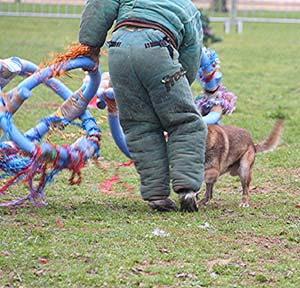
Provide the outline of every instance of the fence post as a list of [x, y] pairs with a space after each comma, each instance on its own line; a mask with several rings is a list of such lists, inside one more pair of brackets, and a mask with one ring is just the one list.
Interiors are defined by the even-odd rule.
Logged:
[[220, 12], [227, 13], [228, 11], [227, 4], [227, 0], [212, 0], [210, 5], [212, 10], [212, 11], [216, 12]]
[[230, 32], [230, 28], [231, 26], [235, 26], [236, 25], [237, 17], [237, 8], [238, 0], [232, 0], [231, 3], [230, 16], [229, 23], [225, 23], [225, 28], [226, 26], [225, 32], [228, 33]]

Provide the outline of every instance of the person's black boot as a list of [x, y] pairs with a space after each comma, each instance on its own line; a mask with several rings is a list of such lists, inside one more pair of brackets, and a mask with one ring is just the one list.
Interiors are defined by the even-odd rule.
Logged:
[[177, 209], [175, 202], [168, 198], [162, 198], [160, 199], [154, 199], [148, 200], [148, 204], [152, 209], [157, 211], [162, 212], [176, 211]]
[[179, 193], [180, 211], [187, 212], [194, 212], [198, 211], [197, 194], [196, 192], [190, 191], [187, 191]]

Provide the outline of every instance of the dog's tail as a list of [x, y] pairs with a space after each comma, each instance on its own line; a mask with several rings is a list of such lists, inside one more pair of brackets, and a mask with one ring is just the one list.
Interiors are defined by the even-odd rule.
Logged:
[[284, 123], [284, 119], [277, 119], [270, 134], [266, 139], [259, 143], [255, 145], [256, 151], [256, 153], [262, 152], [266, 152], [270, 151], [274, 149], [279, 145], [283, 131]]

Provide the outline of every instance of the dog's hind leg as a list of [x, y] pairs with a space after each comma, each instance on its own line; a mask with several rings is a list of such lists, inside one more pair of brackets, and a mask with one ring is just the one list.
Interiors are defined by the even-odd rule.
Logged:
[[242, 186], [242, 201], [240, 205], [242, 207], [249, 207], [249, 194], [250, 184], [252, 180], [252, 168], [254, 163], [255, 157], [255, 152], [253, 148], [251, 147], [243, 156], [240, 160], [240, 165], [238, 171]]
[[197, 203], [200, 205], [206, 205], [208, 201], [212, 199], [213, 193], [213, 187], [217, 180], [219, 176], [219, 170], [214, 168], [210, 168], [205, 170], [205, 174], [204, 178], [206, 186], [206, 189], [204, 197]]

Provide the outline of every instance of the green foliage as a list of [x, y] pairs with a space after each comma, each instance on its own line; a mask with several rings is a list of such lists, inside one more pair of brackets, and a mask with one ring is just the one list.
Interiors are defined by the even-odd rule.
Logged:
[[289, 117], [288, 113], [284, 111], [283, 107], [279, 106], [275, 111], [268, 111], [267, 114], [270, 118], [275, 119], [289, 119]]
[[[300, 59], [290, 55], [299, 55], [299, 25], [287, 24], [254, 24], [246, 23], [242, 34], [224, 34], [222, 24], [213, 24], [214, 31], [225, 40], [215, 48], [222, 61], [223, 84], [238, 96], [236, 111], [229, 117], [224, 117], [223, 124], [234, 124], [248, 129], [257, 143], [266, 137], [275, 121], [269, 115], [278, 110], [275, 115], [286, 114], [284, 135], [279, 148], [272, 152], [258, 155], [254, 166], [249, 209], [240, 208], [241, 190], [239, 180], [228, 175], [221, 177], [215, 188], [214, 199], [197, 213], [187, 214], [176, 212], [161, 214], [150, 211], [139, 195], [139, 178], [133, 166], [119, 168], [119, 164], [129, 160], [118, 150], [113, 141], [107, 125], [106, 111], [91, 110], [103, 132], [101, 151], [104, 161], [90, 162], [82, 171], [83, 181], [80, 186], [68, 186], [69, 171], [61, 172], [45, 190], [48, 205], [43, 208], [36, 208], [30, 202], [19, 208], [0, 209], [0, 287], [200, 287], [298, 287], [300, 280], [299, 246], [300, 162], [299, 127], [299, 88], [295, 77], [285, 75], [299, 75]], [[17, 56], [39, 63], [48, 59], [50, 52], [60, 52], [69, 44], [77, 39], [79, 20], [70, 20], [38, 18], [14, 18], [0, 17], [1, 34], [0, 38], [2, 58]], [[33, 95], [14, 116], [15, 125], [23, 132], [32, 127], [43, 117], [54, 112], [61, 99], [46, 87], [40, 86], [33, 90]], [[75, 71], [71, 78], [65, 77], [61, 79], [74, 91], [82, 84], [83, 71]], [[1, 197], [1, 201], [29, 192], [20, 182]], [[52, 134], [49, 140], [59, 144], [73, 142], [77, 137], [65, 140], [58, 134]], [[103, 183], [117, 175], [119, 180], [109, 189], [104, 189]], [[192, 87], [194, 94], [199, 94], [201, 90], [200, 84], [195, 82]], [[101, 57], [102, 70], [107, 71], [107, 56]], [[79, 131], [68, 128], [65, 134], [71, 135]], [[20, 79], [14, 81], [6, 90], [16, 86]], [[172, 193], [171, 197], [178, 202], [176, 195]], [[165, 233], [157, 234], [158, 230]]]
[[207, 47], [214, 43], [221, 42], [223, 39], [220, 37], [216, 36], [212, 30], [210, 19], [206, 11], [200, 8], [202, 26], [203, 32], [203, 45]]

